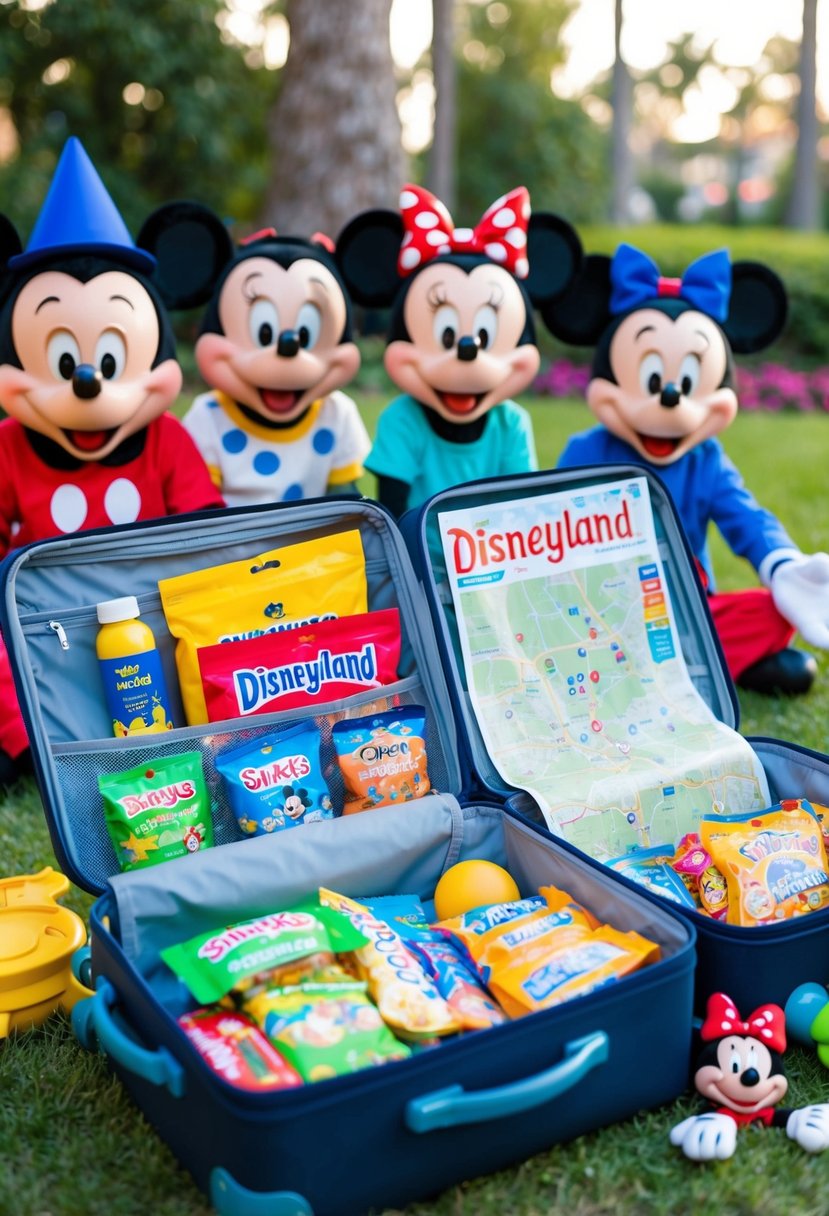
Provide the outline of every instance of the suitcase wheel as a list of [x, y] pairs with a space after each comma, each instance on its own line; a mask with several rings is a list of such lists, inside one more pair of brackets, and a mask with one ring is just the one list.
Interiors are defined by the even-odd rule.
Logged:
[[561, 1061], [544, 1071], [516, 1082], [493, 1088], [467, 1092], [458, 1084], [409, 1100], [405, 1110], [405, 1122], [410, 1131], [421, 1133], [444, 1127], [457, 1126], [499, 1118], [532, 1109], [559, 1096], [576, 1085], [593, 1069], [609, 1059], [609, 1039], [604, 1031], [598, 1030], [585, 1037], [565, 1044]]
[[210, 1176], [210, 1199], [219, 1216], [313, 1216], [312, 1208], [302, 1196], [295, 1192], [254, 1192], [239, 1184], [226, 1169], [218, 1167], [212, 1170]]

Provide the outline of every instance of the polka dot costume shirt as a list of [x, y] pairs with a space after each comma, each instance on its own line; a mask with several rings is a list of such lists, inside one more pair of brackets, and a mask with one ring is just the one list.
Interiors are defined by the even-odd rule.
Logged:
[[108, 466], [98, 462], [83, 462], [74, 470], [54, 469], [35, 453], [20, 422], [9, 418], [0, 422], [0, 554], [29, 542], [92, 528], [121, 524], [224, 505], [193, 442], [175, 417], [165, 414], [148, 425], [143, 449], [137, 457], [120, 465]]
[[339, 390], [312, 404], [306, 415], [293, 426], [279, 431], [252, 422], [225, 394], [215, 391], [198, 396], [183, 420], [208, 467], [228, 506], [253, 505], [323, 496], [329, 488], [348, 485], [360, 476], [371, 442], [353, 400]]

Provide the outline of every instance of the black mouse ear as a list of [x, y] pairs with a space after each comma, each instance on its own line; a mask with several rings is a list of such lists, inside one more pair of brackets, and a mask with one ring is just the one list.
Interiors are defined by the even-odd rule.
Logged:
[[386, 307], [391, 303], [400, 285], [397, 263], [403, 237], [403, 221], [397, 212], [379, 209], [361, 213], [346, 224], [336, 243], [336, 259], [342, 275], [353, 300], [364, 307]]
[[537, 307], [559, 296], [575, 281], [582, 263], [583, 252], [581, 242], [574, 228], [563, 218], [551, 213], [533, 213], [529, 221], [527, 239], [527, 256], [529, 267], [528, 276], [522, 281], [533, 303]]
[[728, 316], [722, 327], [734, 351], [738, 353], [752, 353], [769, 346], [783, 330], [787, 315], [787, 294], [783, 283], [774, 271], [762, 264], [754, 262], [735, 262], [732, 267], [732, 283]]
[[22, 252], [22, 245], [18, 234], [12, 222], [4, 215], [0, 214], [0, 272], [5, 271], [11, 258]]
[[551, 333], [565, 343], [571, 345], [591, 345], [595, 344], [611, 320], [610, 304], [611, 288], [610, 271], [612, 259], [604, 255], [590, 255], [585, 258], [574, 282], [560, 295], [541, 307], [541, 316]]
[[188, 309], [202, 305], [209, 299], [221, 271], [233, 255], [233, 243], [225, 225], [210, 209], [190, 200], [165, 204], [150, 215], [141, 228], [136, 243], [154, 256], [157, 263], [152, 279], [166, 306], [172, 309]]

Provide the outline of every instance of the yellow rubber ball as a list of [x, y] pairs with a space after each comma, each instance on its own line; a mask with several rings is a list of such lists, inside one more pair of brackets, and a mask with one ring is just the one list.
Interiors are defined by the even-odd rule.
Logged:
[[520, 892], [514, 880], [507, 870], [497, 864], [484, 860], [466, 860], [458, 863], [448, 869], [439, 880], [434, 895], [437, 920], [445, 920], [462, 914], [482, 905], [507, 902], [520, 899]]

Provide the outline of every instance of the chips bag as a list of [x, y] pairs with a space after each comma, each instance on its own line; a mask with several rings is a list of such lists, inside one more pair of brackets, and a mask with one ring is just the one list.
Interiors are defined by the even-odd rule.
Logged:
[[818, 818], [807, 799], [794, 799], [778, 803], [764, 810], [737, 815], [704, 817], [700, 825], [701, 841], [728, 884], [728, 924], [753, 925], [773, 922], [818, 910], [829, 905], [829, 879], [826, 853]]
[[310, 720], [216, 754], [215, 765], [224, 782], [233, 813], [243, 835], [262, 835], [313, 821], [334, 818], [333, 806], [320, 762], [320, 733], [314, 721]]
[[212, 1070], [234, 1087], [253, 1092], [260, 1092], [295, 1087], [302, 1084], [302, 1078], [278, 1053], [254, 1021], [242, 1013], [211, 1008], [203, 1008], [181, 1016], [178, 1021], [185, 1034]]
[[638, 848], [612, 860], [608, 864], [614, 871], [623, 875], [650, 891], [684, 907], [695, 907], [696, 903], [692, 895], [671, 862], [672, 847], [658, 845], [645, 848]]
[[197, 656], [198, 648], [250, 638], [368, 611], [364, 555], [359, 531], [355, 529], [285, 546], [242, 560], [200, 570], [159, 581], [159, 591], [169, 631], [177, 639], [176, 658], [183, 704], [188, 723], [194, 726], [208, 721]]
[[213, 930], [161, 950], [161, 958], [187, 986], [194, 998], [205, 1005], [219, 1000], [232, 990], [245, 991], [252, 977], [260, 980], [270, 971], [315, 954], [351, 951], [366, 944], [366, 937], [353, 926], [349, 918], [330, 908], [313, 902], [237, 924]]
[[118, 774], [98, 776], [98, 784], [103, 800], [107, 829], [121, 869], [127, 871], [194, 853], [213, 844], [213, 833], [209, 797], [203, 773], [201, 752], [194, 751], [148, 762]]
[[431, 787], [427, 769], [425, 737], [425, 710], [418, 706], [408, 705], [365, 717], [339, 721], [332, 729], [332, 739], [347, 791], [342, 814], [351, 814], [380, 806], [400, 804], [428, 793]]
[[197, 653], [209, 721], [303, 708], [377, 688], [396, 681], [400, 650], [400, 625], [398, 609], [390, 609], [329, 620], [259, 637], [199, 648]]

